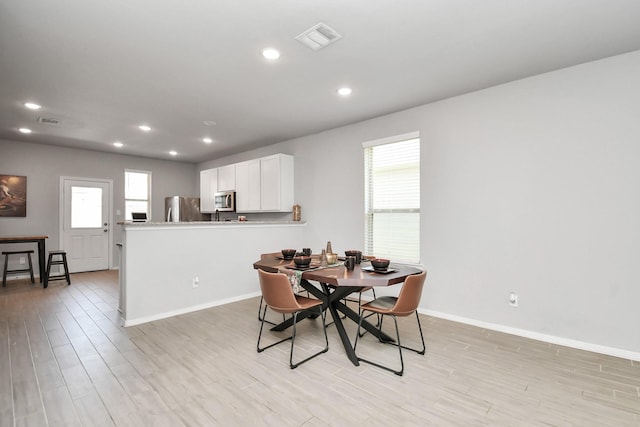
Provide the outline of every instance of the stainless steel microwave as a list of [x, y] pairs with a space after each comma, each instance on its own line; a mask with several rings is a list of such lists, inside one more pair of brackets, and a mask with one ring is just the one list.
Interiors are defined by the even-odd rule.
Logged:
[[215, 193], [214, 198], [214, 206], [216, 211], [225, 212], [235, 212], [235, 191], [224, 191]]

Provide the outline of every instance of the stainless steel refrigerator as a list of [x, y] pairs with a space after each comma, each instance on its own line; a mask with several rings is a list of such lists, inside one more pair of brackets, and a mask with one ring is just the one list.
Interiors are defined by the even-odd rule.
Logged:
[[210, 214], [204, 214], [200, 212], [200, 198], [176, 196], [165, 197], [165, 218], [167, 222], [182, 222], [205, 221], [210, 221]]

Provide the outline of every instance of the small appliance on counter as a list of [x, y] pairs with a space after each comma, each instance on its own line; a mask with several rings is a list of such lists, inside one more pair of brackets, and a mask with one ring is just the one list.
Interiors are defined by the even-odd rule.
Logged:
[[167, 222], [182, 222], [205, 221], [210, 221], [210, 214], [205, 214], [200, 212], [200, 198], [176, 196], [165, 197], [165, 218]]

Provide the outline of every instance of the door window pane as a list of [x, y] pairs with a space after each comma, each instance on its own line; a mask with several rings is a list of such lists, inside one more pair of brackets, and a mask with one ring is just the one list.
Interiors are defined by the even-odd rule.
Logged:
[[98, 228], [102, 227], [103, 220], [102, 215], [102, 188], [71, 186], [71, 228]]

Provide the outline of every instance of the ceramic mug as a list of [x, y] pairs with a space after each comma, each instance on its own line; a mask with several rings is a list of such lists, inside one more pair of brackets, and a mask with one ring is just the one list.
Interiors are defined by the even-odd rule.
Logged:
[[344, 264], [347, 269], [347, 270], [351, 271], [354, 270], [356, 262], [356, 257], [354, 256], [347, 256]]
[[360, 264], [362, 259], [362, 252], [358, 250], [349, 250], [345, 251], [345, 253], [346, 256], [354, 256], [355, 258], [355, 262], [356, 264]]

